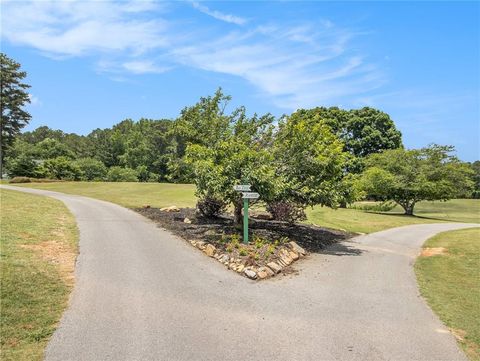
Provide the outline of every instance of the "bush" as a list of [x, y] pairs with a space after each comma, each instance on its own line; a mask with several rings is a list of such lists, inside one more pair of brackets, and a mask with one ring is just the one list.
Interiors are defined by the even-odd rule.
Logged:
[[355, 204], [350, 206], [349, 208], [370, 212], [388, 212], [392, 210], [396, 206], [395, 202], [391, 201], [388, 201], [384, 202], [377, 203], [363, 204]]
[[30, 155], [22, 154], [17, 157], [12, 159], [13, 158], [6, 158], [7, 168], [7, 172], [10, 177], [33, 177], [36, 175], [38, 168], [38, 162]]
[[93, 158], [83, 158], [75, 161], [74, 164], [80, 169], [81, 175], [81, 180], [90, 181], [100, 181], [105, 179], [107, 173], [107, 169], [105, 165], [100, 161]]
[[53, 159], [49, 159], [44, 162], [41, 167], [41, 173], [50, 178], [66, 180], [80, 180], [81, 172], [77, 165], [66, 157], [62, 156]]
[[136, 171], [130, 168], [122, 168], [117, 166], [113, 166], [108, 170], [107, 177], [107, 181], [114, 182], [137, 182], [138, 180]]
[[20, 177], [15, 177], [10, 180], [9, 183], [30, 183], [31, 181], [32, 180], [28, 177], [18, 176]]
[[303, 205], [294, 202], [284, 201], [278, 201], [267, 204], [267, 210], [272, 216], [274, 220], [283, 221], [287, 222], [292, 224], [298, 221], [306, 220], [307, 219]]
[[206, 196], [197, 202], [197, 209], [202, 216], [210, 218], [217, 217], [222, 213], [226, 211], [227, 203], [221, 200], [211, 196]]

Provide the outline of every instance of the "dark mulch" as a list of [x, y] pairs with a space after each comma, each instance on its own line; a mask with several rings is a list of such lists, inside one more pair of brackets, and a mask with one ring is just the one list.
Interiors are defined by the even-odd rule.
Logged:
[[[219, 218], [208, 218], [202, 217], [196, 214], [195, 209], [189, 208], [184, 208], [177, 212], [169, 212], [161, 211], [157, 208], [137, 208], [136, 211], [154, 221], [161, 226], [175, 234], [187, 240], [200, 240], [217, 244], [222, 237], [234, 234], [238, 234], [241, 239], [242, 231], [234, 226], [232, 216], [226, 215]], [[272, 242], [284, 238], [297, 242], [301, 246], [310, 252], [319, 252], [327, 246], [342, 240], [350, 238], [352, 234], [340, 231], [304, 224], [298, 224], [290, 225], [284, 222], [251, 218], [249, 222], [250, 228], [250, 236], [252, 240], [254, 235]], [[185, 218], [189, 219], [192, 223], [184, 223]]]

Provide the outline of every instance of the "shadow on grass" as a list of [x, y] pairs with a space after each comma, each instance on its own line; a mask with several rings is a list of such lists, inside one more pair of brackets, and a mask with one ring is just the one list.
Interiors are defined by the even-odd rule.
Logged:
[[416, 219], [435, 220], [447, 222], [460, 222], [454, 219], [442, 218], [429, 217], [417, 215], [408, 215], [401, 213], [391, 213], [381, 212], [367, 211], [363, 211], [363, 212], [371, 214], [375, 214], [380, 215], [393, 217], [405, 219]]

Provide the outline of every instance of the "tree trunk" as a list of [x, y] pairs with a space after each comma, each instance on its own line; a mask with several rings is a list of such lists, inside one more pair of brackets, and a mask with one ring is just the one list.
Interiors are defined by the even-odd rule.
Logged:
[[405, 211], [405, 215], [409, 215], [412, 216], [413, 214], [414, 207], [415, 203], [413, 202], [410, 204], [406, 203], [408, 204], [405, 205], [403, 207]]
[[241, 199], [234, 203], [234, 221], [235, 225], [241, 227], [243, 224], [242, 217], [242, 213], [243, 203]]

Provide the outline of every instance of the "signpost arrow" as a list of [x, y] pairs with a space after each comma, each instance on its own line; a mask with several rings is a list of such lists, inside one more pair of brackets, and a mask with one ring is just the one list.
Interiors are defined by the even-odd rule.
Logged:
[[244, 185], [235, 185], [233, 190], [237, 191], [242, 192], [242, 196], [244, 208], [244, 219], [243, 223], [244, 229], [244, 234], [243, 241], [244, 243], [248, 243], [248, 213], [249, 199], [253, 199], [251, 200], [257, 199], [260, 197], [259, 193], [253, 192], [251, 192], [251, 185], [246, 184]]
[[258, 199], [260, 197], [259, 193], [253, 192], [243, 192], [242, 194], [242, 198], [245, 199]]
[[234, 188], [235, 191], [246, 192], [252, 191], [251, 190], [251, 185], [235, 185]]

